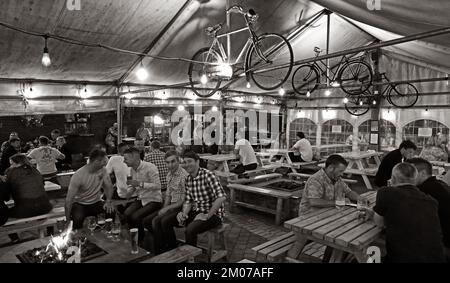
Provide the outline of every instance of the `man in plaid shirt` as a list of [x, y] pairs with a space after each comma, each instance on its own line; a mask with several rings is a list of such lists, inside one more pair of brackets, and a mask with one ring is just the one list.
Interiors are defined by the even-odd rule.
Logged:
[[[186, 244], [196, 246], [197, 242], [197, 235], [209, 230], [221, 224], [224, 216], [224, 203], [226, 199], [226, 195], [217, 177], [210, 171], [199, 167], [199, 156], [193, 152], [188, 152], [184, 154], [185, 168], [189, 174], [186, 179], [185, 186], [186, 190], [185, 201], [183, 205], [183, 210], [173, 217], [162, 222], [162, 226], [165, 234], [174, 233], [173, 226], [186, 226]], [[168, 248], [172, 249], [177, 247], [175, 237], [166, 237], [169, 241]]]
[[165, 192], [167, 188], [167, 182], [166, 178], [169, 171], [166, 164], [165, 159], [165, 153], [160, 150], [160, 142], [158, 141], [153, 141], [151, 144], [151, 151], [147, 154], [145, 156], [144, 161], [149, 162], [153, 164], [157, 167], [159, 173], [159, 177], [161, 182], [161, 192]]

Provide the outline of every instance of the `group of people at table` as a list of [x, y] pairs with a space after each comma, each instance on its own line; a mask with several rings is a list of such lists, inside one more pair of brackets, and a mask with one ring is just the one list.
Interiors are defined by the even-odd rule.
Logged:
[[[72, 221], [74, 229], [81, 229], [86, 218], [105, 212], [118, 216], [131, 228], [139, 228], [139, 240], [142, 246], [148, 237], [152, 238], [150, 250], [157, 254], [173, 249], [177, 244], [174, 227], [185, 226], [186, 243], [196, 246], [198, 235], [221, 224], [224, 218], [226, 194], [218, 178], [212, 171], [200, 167], [200, 157], [194, 152], [185, 152], [182, 157], [178, 151], [161, 152], [158, 140], [151, 143], [151, 149], [142, 161], [140, 150], [123, 143], [118, 145], [119, 154], [108, 159], [106, 152], [95, 148], [90, 154], [88, 163], [77, 171], [71, 178], [65, 202], [66, 219]], [[450, 260], [450, 186], [432, 175], [432, 165], [427, 160], [413, 157], [417, 147], [410, 141], [403, 141], [399, 148], [387, 154], [382, 161], [375, 179], [375, 184], [379, 187], [375, 207], [367, 210], [366, 217], [374, 220], [376, 224], [386, 229], [386, 262], [444, 262]], [[339, 155], [330, 155], [325, 163], [325, 167], [310, 177], [305, 184], [299, 208], [300, 215], [322, 208], [334, 207], [337, 194], [344, 194], [350, 201], [357, 201], [360, 196], [349, 188], [342, 178], [349, 162]], [[11, 166], [1, 184], [7, 187], [22, 186], [20, 182], [28, 182], [27, 187], [32, 188], [16, 199], [16, 207], [26, 207], [26, 214], [45, 213], [51, 209], [43, 188], [37, 184], [43, 183], [42, 175], [30, 165], [26, 155], [16, 154], [10, 158]], [[240, 164], [233, 170], [238, 174], [255, 169], [256, 157], [250, 143], [238, 134], [234, 152], [240, 156]], [[312, 154], [311, 146], [303, 133], [298, 133], [299, 141], [292, 147], [296, 152], [293, 157], [296, 161], [310, 161]], [[129, 200], [126, 204], [116, 206], [114, 200]], [[34, 180], [21, 177], [16, 176], [35, 176]], [[55, 152], [55, 159], [64, 157]], [[44, 138], [41, 146], [45, 146]], [[33, 151], [29, 156], [34, 157]]]

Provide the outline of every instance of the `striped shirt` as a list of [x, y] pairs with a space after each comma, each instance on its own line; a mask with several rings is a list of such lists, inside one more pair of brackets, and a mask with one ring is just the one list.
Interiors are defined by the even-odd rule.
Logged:
[[[194, 203], [196, 205], [199, 212], [207, 214], [210, 210], [212, 206], [216, 199], [227, 196], [217, 177], [210, 171], [202, 168], [200, 168], [196, 177], [192, 177], [190, 174], [186, 179], [186, 195], [185, 199], [186, 203]], [[223, 203], [215, 214], [223, 220], [224, 214], [224, 205]]]

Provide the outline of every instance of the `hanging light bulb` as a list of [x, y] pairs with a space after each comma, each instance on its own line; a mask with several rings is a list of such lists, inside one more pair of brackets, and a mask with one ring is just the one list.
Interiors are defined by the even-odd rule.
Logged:
[[311, 92], [309, 90], [306, 95], [308, 98], [311, 96]]
[[339, 87], [340, 85], [341, 84], [337, 81], [333, 81], [331, 84], [332, 87]]
[[51, 65], [51, 61], [47, 44], [48, 38], [49, 37], [45, 36], [45, 45], [43, 53], [42, 61], [42, 65], [45, 67], [49, 67]]
[[331, 91], [330, 90], [326, 90], [325, 92], [325, 96], [330, 96], [331, 95]]
[[143, 64], [141, 60], [141, 62], [140, 66], [136, 73], [138, 79], [142, 81], [146, 80], [148, 77], [148, 71], [145, 69]]
[[280, 96], [284, 96], [285, 94], [286, 93], [284, 88], [282, 86], [279, 91]]
[[223, 63], [219, 65], [219, 76], [223, 77], [230, 78], [233, 76], [233, 71], [232, 67], [228, 64], [227, 63]]
[[178, 106], [177, 110], [178, 108], [178, 112], [179, 110], [180, 112], [185, 110], [185, 107], [183, 105], [179, 105], [181, 106]]
[[377, 105], [377, 104], [376, 100], [373, 100], [372, 104], [373, 102], [373, 105]]
[[251, 86], [250, 82], [247, 82], [246, 87], [248, 89], [252, 88], [251, 87]]
[[361, 106], [363, 106], [363, 101], [360, 101], [359, 104]]
[[205, 85], [208, 81], [208, 76], [207, 78], [206, 74], [204, 74], [202, 75], [200, 80], [203, 85]]
[[217, 106], [213, 106], [211, 109], [212, 112], [217, 112], [218, 111], [218, 107]]
[[343, 102], [345, 103], [343, 104], [347, 104], [349, 102], [348, 98], [344, 98]]

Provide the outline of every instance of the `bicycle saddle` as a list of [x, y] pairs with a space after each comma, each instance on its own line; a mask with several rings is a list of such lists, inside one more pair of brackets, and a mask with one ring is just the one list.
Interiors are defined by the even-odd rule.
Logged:
[[222, 24], [216, 24], [218, 25], [211, 26], [206, 28], [205, 31], [207, 35], [215, 35], [218, 31], [222, 29]]

